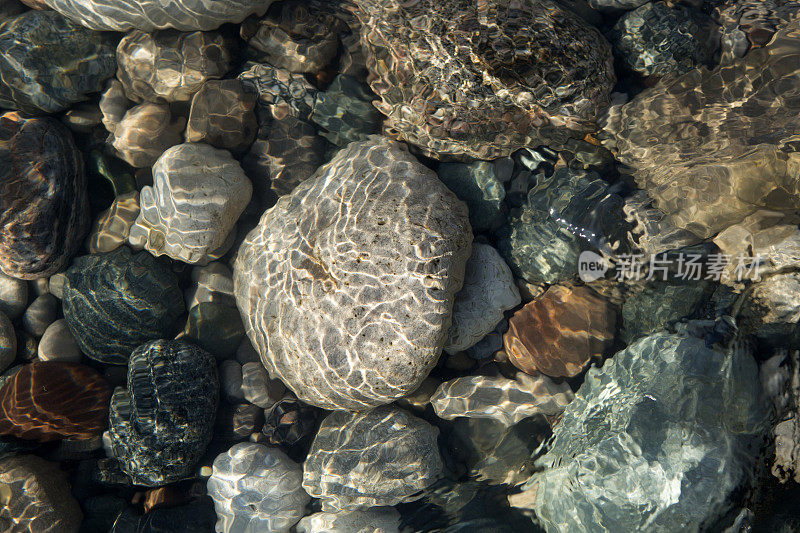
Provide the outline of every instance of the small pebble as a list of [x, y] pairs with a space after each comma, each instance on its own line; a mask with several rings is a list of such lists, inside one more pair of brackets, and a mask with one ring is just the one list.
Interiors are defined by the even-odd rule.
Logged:
[[219, 366], [219, 371], [221, 391], [224, 399], [230, 403], [235, 404], [244, 400], [244, 394], [242, 389], [243, 381], [242, 365], [238, 362], [234, 360], [223, 360]]
[[45, 331], [39, 343], [38, 352], [39, 358], [44, 361], [80, 362], [81, 356], [81, 352], [70, 331], [64, 319], [59, 319], [52, 323]]
[[2, 312], [0, 312], [0, 370], [4, 370], [11, 365], [16, 357], [17, 349], [17, 341], [15, 332], [12, 324], [9, 318]]
[[57, 273], [49, 278], [49, 289], [51, 294], [60, 299], [63, 297], [63, 290], [66, 280], [66, 276], [62, 273]]
[[24, 331], [17, 331], [17, 357], [20, 362], [31, 362], [37, 359], [38, 355], [38, 349], [39, 339], [36, 337]]
[[41, 337], [45, 332], [48, 326], [56, 320], [59, 306], [59, 301], [51, 294], [47, 293], [39, 296], [31, 303], [23, 315], [22, 322], [25, 331], [37, 337]]
[[285, 394], [285, 388], [279, 380], [271, 380], [266, 370], [260, 362], [252, 362], [242, 365], [242, 389], [245, 399], [249, 402], [265, 409], [269, 408]]
[[0, 271], [0, 312], [4, 313], [12, 320], [16, 319], [24, 313], [28, 299], [28, 286], [25, 281], [10, 277]]

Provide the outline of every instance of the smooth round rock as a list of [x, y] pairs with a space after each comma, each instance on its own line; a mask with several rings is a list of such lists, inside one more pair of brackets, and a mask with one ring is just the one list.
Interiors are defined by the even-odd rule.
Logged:
[[21, 279], [13, 278], [0, 271], [0, 311], [13, 320], [22, 316], [27, 306], [29, 292], [27, 283]]
[[15, 360], [17, 353], [17, 339], [15, 330], [11, 321], [6, 314], [0, 311], [0, 372], [9, 367]]
[[203, 142], [218, 148], [225, 149], [238, 153], [246, 151], [252, 143], [258, 130], [258, 124], [255, 114], [256, 95], [245, 90], [243, 83], [237, 79], [207, 81], [197, 93], [193, 96], [186, 130], [186, 141], [191, 142]]
[[351, 144], [267, 212], [240, 247], [234, 269], [235, 297], [247, 332], [271, 376], [279, 378], [303, 401], [324, 408], [364, 409], [387, 403], [416, 389], [437, 361], [448, 332], [455, 293], [460, 289], [472, 238], [465, 207], [428, 169], [417, 162], [401, 145], [379, 137], [368, 141]]
[[57, 316], [59, 305], [58, 299], [50, 294], [43, 294], [35, 299], [28, 307], [22, 318], [22, 324], [25, 331], [34, 336], [41, 337], [49, 325], [55, 321]]
[[92, 32], [53, 11], [29, 11], [0, 25], [0, 103], [13, 102], [15, 108], [30, 114], [55, 113], [66, 109], [76, 103], [87, 99], [87, 94], [101, 91], [106, 80], [113, 76], [115, 67], [114, 48], [117, 41], [113, 34]]
[[324, 419], [305, 462], [303, 486], [310, 495], [322, 499], [322, 511], [353, 510], [385, 505], [393, 505], [418, 499], [420, 491], [435, 482], [442, 472], [443, 467], [437, 443], [438, 429], [396, 407], [384, 406], [365, 413], [336, 411]]
[[302, 467], [293, 461], [281, 450], [253, 443], [240, 443], [216, 457], [213, 464], [213, 472], [207, 483], [208, 494], [214, 501], [218, 519], [216, 531], [220, 533], [235, 533], [247, 531], [270, 533], [288, 533], [290, 529], [305, 513], [305, 507], [310, 498], [301, 486], [303, 478]]
[[42, 336], [38, 346], [38, 356], [41, 360], [47, 361], [80, 362], [81, 356], [81, 351], [71, 332], [65, 319], [59, 319], [50, 324]]
[[180, 480], [190, 473], [210, 442], [218, 403], [219, 387], [216, 364], [212, 355], [197, 347], [182, 341], [159, 340], [143, 344], [132, 353], [128, 364], [127, 389], [117, 389], [112, 396], [109, 414], [109, 436], [112, 452], [126, 472], [137, 485], [158, 486]]
[[244, 400], [244, 395], [242, 389], [242, 366], [238, 361], [227, 359], [221, 362], [218, 369], [221, 392], [224, 399], [230, 403], [235, 404]]
[[365, 510], [345, 511], [334, 513], [319, 512], [305, 517], [297, 524], [297, 533], [400, 533], [400, 514], [396, 509], [389, 507], [377, 507]]
[[127, 242], [132, 227], [139, 214], [140, 209], [138, 191], [134, 191], [116, 197], [110, 207], [98, 215], [93, 224], [86, 241], [86, 246], [90, 254], [106, 253], [115, 250]]
[[68, 129], [55, 119], [47, 118], [26, 119], [15, 113], [5, 113], [0, 118], [0, 267], [7, 275], [22, 279], [33, 279], [50, 276], [62, 268], [78, 249], [88, 224], [86, 180], [81, 156]]
[[184, 312], [183, 298], [175, 275], [149, 253], [143, 252], [133, 254], [127, 247], [121, 247], [114, 251], [106, 254], [79, 257], [65, 273], [66, 280], [63, 290], [63, 312], [70, 329], [83, 352], [93, 359], [110, 364], [125, 364], [131, 351], [144, 342], [173, 335], [179, 320]]
[[163, 152], [172, 146], [180, 144], [183, 140], [182, 132], [185, 125], [185, 119], [173, 117], [168, 105], [145, 102], [126, 111], [121, 120], [115, 124], [107, 141], [117, 156], [132, 166], [137, 168], [148, 167], [154, 164]]

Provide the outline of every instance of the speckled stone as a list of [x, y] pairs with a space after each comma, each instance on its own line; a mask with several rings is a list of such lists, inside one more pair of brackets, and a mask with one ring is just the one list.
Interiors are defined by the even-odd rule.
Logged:
[[126, 35], [120, 42], [116, 50], [118, 66], [117, 77], [124, 87], [127, 98], [137, 102], [144, 100], [152, 102], [188, 102], [207, 80], [221, 78], [230, 68], [232, 60], [232, 43], [219, 32], [203, 32], [199, 31], [184, 33], [172, 30], [159, 31], [150, 34], [135, 30]]
[[442, 163], [437, 168], [437, 174], [440, 180], [463, 201], [467, 203], [469, 210], [470, 222], [475, 232], [488, 231], [498, 228], [505, 221], [504, 202], [506, 191], [496, 172], [494, 163], [486, 161], [480, 161], [472, 163]]
[[23, 329], [30, 334], [40, 338], [43, 335], [48, 326], [56, 320], [59, 307], [59, 302], [52, 294], [44, 294], [34, 299], [26, 310], [22, 318]]
[[252, 185], [237, 162], [227, 151], [214, 148], [204, 143], [185, 143], [173, 147], [164, 152], [153, 167], [153, 186], [143, 186], [140, 195], [140, 213], [130, 232], [129, 240], [134, 247], [143, 247], [156, 256], [163, 255], [189, 263], [208, 262], [210, 254], [222, 246], [252, 196]]
[[17, 337], [12, 323], [5, 313], [0, 310], [0, 372], [9, 367], [15, 360], [17, 353]]
[[293, 461], [281, 450], [252, 443], [237, 444], [214, 460], [212, 474], [207, 483], [209, 496], [214, 500], [218, 519], [216, 531], [220, 533], [236, 533], [246, 531], [273, 533], [288, 533], [290, 529], [304, 514], [306, 505], [310, 499], [302, 487], [303, 474], [302, 467]]
[[147, 102], [128, 109], [118, 123], [113, 123], [107, 127], [110, 133], [107, 142], [118, 157], [134, 167], [148, 167], [154, 164], [160, 155], [169, 147], [179, 144], [183, 141], [183, 131], [186, 121], [181, 117], [173, 117], [168, 105]]
[[241, 318], [236, 308], [222, 303], [204, 302], [190, 309], [184, 333], [185, 340], [192, 342], [219, 358], [223, 358], [233, 356], [245, 334]]
[[0, 271], [0, 311], [13, 320], [22, 316], [27, 307], [28, 297], [28, 284], [23, 280], [11, 277]]
[[0, 26], [0, 102], [5, 108], [10, 103], [19, 110], [30, 114], [53, 113], [67, 109], [73, 104], [87, 99], [87, 94], [101, 91], [106, 80], [113, 75], [115, 66], [114, 51], [116, 40], [112, 34], [92, 32], [52, 11], [30, 11], [7, 21]]
[[444, 2], [429, 0], [400, 4], [391, 0], [356, 0], [356, 15], [361, 23], [361, 40], [371, 77], [371, 87], [380, 99], [377, 107], [388, 117], [384, 126], [385, 132], [417, 146], [430, 156], [466, 156], [478, 159], [496, 159], [526, 145], [563, 143], [570, 135], [581, 139], [592, 128], [591, 123], [606, 104], [615, 80], [610, 47], [600, 33], [578, 16], [548, 0], [528, 0], [512, 3], [496, 0], [479, 4], [466, 0]]
[[15, 113], [5, 113], [0, 118], [0, 229], [0, 268], [8, 275], [23, 279], [34, 279], [49, 276], [62, 268], [77, 251], [88, 224], [86, 182], [82, 159], [69, 130], [56, 120], [49, 118], [26, 119]]
[[472, 237], [464, 205], [426, 168], [420, 164], [400, 145], [378, 137], [364, 143], [352, 143], [327, 165], [268, 210], [240, 247], [234, 269], [235, 294], [246, 330], [271, 376], [281, 379], [303, 401], [324, 408], [364, 409], [389, 402], [415, 389], [432, 369], [446, 340], [455, 293], [460, 289]]
[[3, 488], [3, 505], [0, 509], [0, 528], [4, 531], [47, 533], [78, 533], [83, 516], [79, 504], [71, 494], [66, 474], [60, 470], [57, 463], [52, 463], [33, 455], [21, 455], [0, 460], [0, 484]]
[[49, 325], [42, 336], [38, 344], [37, 352], [40, 360], [45, 361], [80, 362], [82, 354], [80, 349], [71, 332], [65, 319], [59, 319]]
[[336, 411], [323, 420], [304, 465], [303, 487], [311, 496], [322, 499], [322, 511], [353, 510], [412, 501], [420, 497], [419, 492], [435, 482], [442, 472], [443, 467], [437, 444], [438, 429], [396, 407], [383, 406], [365, 413], [355, 413]]
[[131, 228], [138, 217], [140, 209], [139, 204], [139, 195], [138, 190], [115, 197], [110, 207], [99, 214], [93, 224], [86, 241], [86, 246], [90, 254], [106, 253], [115, 250], [127, 242]]
[[127, 389], [117, 389], [112, 397], [109, 415], [109, 434], [112, 452], [134, 483], [147, 486], [158, 486], [179, 480], [188, 475], [204, 452], [211, 438], [218, 401], [219, 387], [214, 357], [201, 349], [182, 341], [157, 340], [142, 345], [132, 353], [128, 366]]
[[324, 92], [317, 93], [310, 119], [321, 128], [320, 134], [332, 143], [342, 148], [351, 142], [366, 140], [372, 134], [379, 133], [382, 120], [382, 115], [372, 104], [375, 97], [363, 83], [357, 79], [346, 75], [338, 75]]
[[121, 247], [114, 251], [106, 254], [79, 257], [65, 273], [66, 277], [63, 293], [63, 312], [70, 329], [83, 352], [97, 361], [114, 364], [125, 364], [131, 351], [144, 342], [173, 334], [178, 321], [184, 312], [183, 298], [175, 275], [146, 251], [134, 254], [126, 247]]
[[237, 153], [246, 151], [252, 143], [258, 130], [258, 125], [255, 114], [256, 95], [246, 91], [242, 82], [236, 78], [227, 80], [208, 80], [193, 97], [186, 132], [186, 140], [190, 142], [202, 142]]
[[296, 528], [298, 533], [400, 533], [400, 513], [392, 507], [376, 507], [364, 510], [342, 511], [334, 513], [319, 512], [302, 518]]

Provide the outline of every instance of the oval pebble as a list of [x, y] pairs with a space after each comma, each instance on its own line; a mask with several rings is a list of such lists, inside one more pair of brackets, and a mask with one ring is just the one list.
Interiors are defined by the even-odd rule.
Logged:
[[48, 293], [37, 297], [28, 307], [23, 316], [22, 323], [24, 330], [30, 334], [40, 338], [44, 334], [46, 329], [56, 320], [59, 306], [58, 300], [52, 295]]
[[80, 362], [81, 356], [81, 351], [68, 326], [66, 320], [60, 318], [48, 326], [38, 344], [38, 355], [41, 360], [46, 361]]

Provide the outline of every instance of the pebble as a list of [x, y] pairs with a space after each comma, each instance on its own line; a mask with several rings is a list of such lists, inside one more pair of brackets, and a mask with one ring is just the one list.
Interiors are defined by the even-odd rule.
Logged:
[[208, 302], [203, 302], [190, 309], [184, 333], [185, 339], [198, 345], [219, 358], [233, 357], [245, 333], [240, 316], [237, 309], [222, 303]]
[[488, 161], [479, 161], [472, 163], [440, 163], [437, 168], [437, 174], [440, 180], [463, 201], [467, 204], [469, 209], [470, 223], [474, 232], [482, 232], [494, 230], [501, 226], [505, 220], [505, 208], [504, 200], [506, 191], [496, 172], [496, 164]]
[[194, 267], [191, 272], [191, 278], [195, 285], [186, 291], [186, 309], [191, 309], [199, 304], [208, 302], [226, 305], [230, 307], [236, 308], [233, 284], [233, 275], [229, 267], [220, 262], [212, 262], [207, 265]]
[[428, 376], [414, 392], [397, 400], [397, 404], [402, 407], [411, 410], [420, 411], [424, 411], [430, 403], [431, 398], [441, 384], [441, 380]]
[[37, 351], [39, 359], [43, 361], [47, 361], [80, 362], [81, 356], [81, 350], [74, 338], [65, 319], [60, 319], [51, 323], [46, 329], [39, 342]]
[[274, 403], [282, 398], [285, 393], [285, 388], [279, 380], [271, 380], [269, 375], [260, 362], [249, 362], [242, 365], [242, 393], [247, 401], [264, 409], [271, 407]]
[[103, 211], [97, 216], [86, 240], [86, 247], [91, 255], [114, 251], [128, 241], [130, 231], [138, 216], [140, 211], [138, 190], [117, 196], [108, 210]]
[[122, 118], [109, 129], [110, 134], [106, 142], [111, 146], [115, 155], [132, 166], [139, 168], [152, 166], [166, 149], [182, 143], [183, 139], [183, 131], [187, 120], [181, 117], [173, 117], [168, 105], [147, 102], [133, 107], [125, 112]]
[[[235, 294], [248, 332], [271, 376], [281, 379], [302, 401], [324, 408], [363, 409], [387, 403], [416, 389], [436, 362], [443, 345], [455, 295], [460, 286], [472, 239], [465, 206], [399, 144], [377, 138], [349, 145], [294, 192], [281, 198], [265, 215], [239, 248], [234, 268]], [[435, 256], [419, 255], [418, 250], [434, 250]], [[342, 197], [353, 204], [343, 211]], [[425, 272], [426, 279], [410, 274]], [[379, 180], [381, 188], [371, 186]]]
[[56, 320], [59, 307], [59, 302], [52, 294], [44, 294], [33, 300], [24, 313], [22, 320], [22, 324], [25, 331], [34, 336], [41, 337], [44, 333], [48, 326]]
[[235, 404], [244, 400], [244, 394], [242, 389], [243, 379], [242, 366], [238, 361], [227, 359], [220, 362], [219, 367], [219, 376], [221, 393], [224, 399], [231, 404]]
[[400, 513], [392, 507], [377, 507], [364, 510], [344, 511], [333, 513], [318, 512], [301, 519], [296, 528], [298, 533], [400, 533]]
[[323, 512], [348, 511], [412, 501], [421, 497], [420, 492], [441, 477], [443, 466], [437, 443], [439, 429], [397, 407], [383, 406], [370, 411], [358, 413], [335, 411], [324, 419], [314, 440], [304, 465], [303, 488], [313, 497], [321, 499]]
[[304, 515], [306, 505], [310, 499], [302, 487], [303, 473], [301, 466], [293, 461], [283, 452], [278, 449], [252, 443], [241, 443], [235, 445], [226, 452], [217, 456], [213, 464], [213, 473], [207, 482], [209, 496], [213, 499], [218, 518], [216, 531], [220, 533], [234, 533], [244, 531], [256, 531], [268, 533], [288, 533], [294, 524]]
[[229, 150], [235, 153], [243, 153], [251, 146], [259, 127], [255, 116], [256, 94], [246, 91], [240, 79], [208, 80], [193, 97], [186, 129], [186, 141], [191, 142], [203, 142], [215, 147]]
[[6, 315], [11, 319], [14, 320], [22, 316], [27, 307], [28, 297], [28, 286], [25, 281], [11, 277], [0, 271], [0, 311]]
[[0, 372], [6, 369], [13, 363], [16, 358], [17, 352], [17, 337], [12, 323], [6, 314], [0, 311]]
[[278, 401], [265, 412], [265, 421], [259, 437], [271, 445], [284, 446], [291, 446], [307, 441], [316, 434], [322, 411], [292, 398], [285, 398]]

